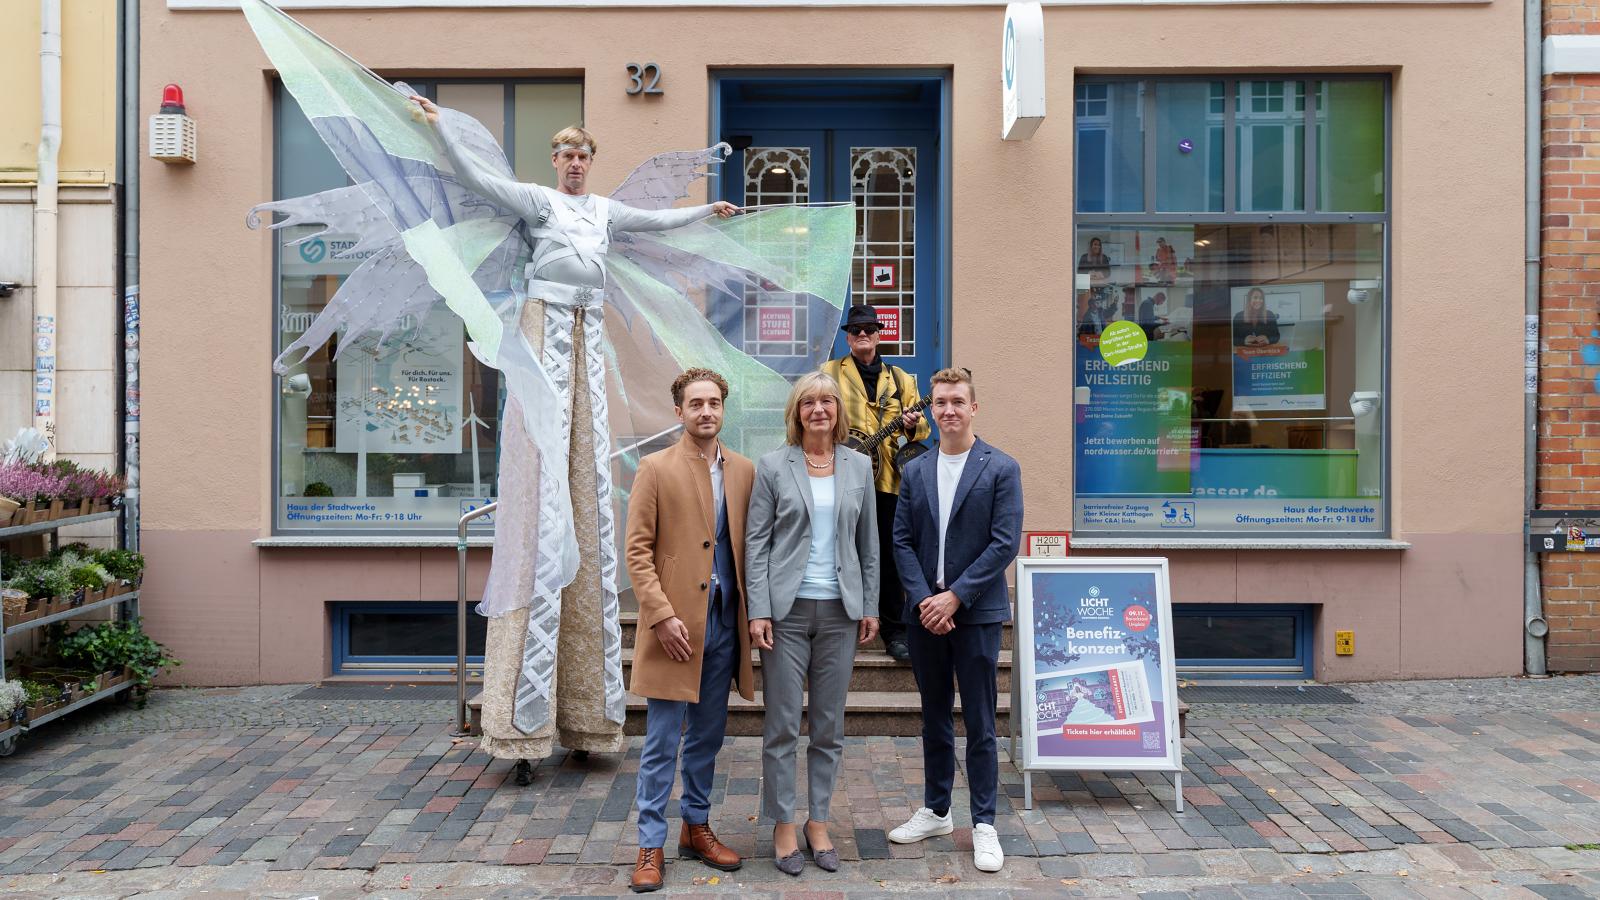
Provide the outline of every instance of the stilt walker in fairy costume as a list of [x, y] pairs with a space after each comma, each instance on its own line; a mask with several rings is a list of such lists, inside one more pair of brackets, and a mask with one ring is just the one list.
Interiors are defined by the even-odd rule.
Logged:
[[[315, 223], [326, 233], [357, 236], [349, 255], [368, 254], [306, 331], [286, 348], [274, 367], [285, 375], [337, 333], [340, 351], [362, 336], [397, 334], [441, 300], [464, 321], [474, 356], [500, 372], [505, 383], [494, 557], [479, 612], [489, 617], [483, 702], [484, 749], [495, 757], [525, 760], [547, 757], [555, 743], [580, 752], [621, 750], [625, 697], [622, 675], [617, 505], [649, 437], [670, 437], [671, 411], [658, 399], [661, 374], [700, 364], [724, 371], [739, 387], [723, 440], [743, 451], [742, 440], [781, 427], [785, 378], [736, 347], [746, 309], [771, 303], [795, 310], [832, 333], [848, 289], [854, 215], [851, 204], [772, 207], [741, 216], [731, 203], [672, 209], [728, 147], [657, 155], [636, 169], [609, 198], [587, 193], [587, 178], [597, 142], [582, 128], [565, 129], [551, 142], [557, 188], [519, 182], [490, 133], [468, 115], [435, 106], [403, 84], [388, 84], [264, 1], [244, 0], [242, 7], [279, 76], [354, 183], [350, 186], [254, 208], [282, 216], [273, 228]], [[612, 432], [630, 436], [631, 443], [613, 450]]]

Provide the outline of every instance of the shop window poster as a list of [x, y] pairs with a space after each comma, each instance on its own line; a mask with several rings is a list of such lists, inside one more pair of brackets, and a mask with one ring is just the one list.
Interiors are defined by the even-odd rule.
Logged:
[[406, 331], [389, 336], [380, 346], [372, 336], [356, 341], [336, 360], [339, 390], [336, 400], [336, 448], [339, 453], [459, 454], [462, 449], [464, 334], [461, 320], [441, 305]]
[[1323, 286], [1320, 282], [1236, 287], [1231, 290], [1232, 332], [1232, 394], [1235, 411], [1276, 411], [1321, 410], [1326, 408], [1325, 329]]
[[1017, 645], [1024, 770], [1180, 771], [1181, 762], [1167, 561], [1163, 559], [1024, 559], [1018, 561]]

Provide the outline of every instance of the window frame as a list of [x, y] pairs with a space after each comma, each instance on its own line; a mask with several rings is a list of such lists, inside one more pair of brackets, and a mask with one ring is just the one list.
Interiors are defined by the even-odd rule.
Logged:
[[[443, 621], [456, 618], [457, 603], [445, 601], [395, 602], [383, 601], [343, 601], [330, 604], [331, 675], [426, 675], [453, 674], [457, 658], [454, 654], [443, 656], [362, 656], [349, 653], [351, 630], [350, 616], [357, 614], [417, 614], [437, 616]], [[471, 677], [481, 677], [485, 657], [468, 653], [467, 664]], [[469, 610], [466, 615], [475, 615]]]
[[[282, 403], [279, 395], [281, 376], [274, 375], [272, 382], [271, 407], [270, 491], [267, 505], [271, 536], [346, 538], [357, 539], [455, 535], [455, 526], [435, 528], [398, 526], [393, 528], [367, 528], [357, 529], [322, 526], [291, 527], [280, 522], [279, 503], [282, 499]], [[504, 108], [506, 124], [503, 147], [508, 160], [515, 161], [515, 86], [525, 84], [554, 84], [575, 85], [578, 89], [579, 110], [583, 110], [586, 99], [586, 84], [584, 78], [567, 76], [491, 78], [481, 77], [415, 77], [397, 76], [424, 97], [435, 98], [439, 85], [462, 84], [496, 84], [505, 88]], [[272, 199], [283, 199], [283, 142], [286, 87], [280, 79], [271, 81], [271, 131], [269, 142]], [[283, 297], [283, 274], [281, 270], [282, 234], [271, 231], [271, 359], [276, 359], [283, 351], [283, 335], [280, 326]], [[475, 534], [492, 534], [492, 517], [485, 517], [469, 526]], [[498, 498], [498, 465], [493, 479], [494, 497]]]
[[1313, 606], [1304, 604], [1246, 604], [1185, 603], [1173, 605], [1173, 626], [1175, 644], [1180, 619], [1203, 617], [1236, 619], [1292, 617], [1295, 621], [1295, 637], [1296, 657], [1276, 660], [1264, 660], [1211, 658], [1175, 659], [1176, 671], [1183, 674], [1199, 676], [1209, 679], [1260, 679], [1267, 678], [1296, 680], [1313, 678], [1315, 658], [1315, 631], [1316, 619]]
[[[1074, 73], [1074, 167], [1070, 180], [1075, 193], [1077, 184], [1077, 87], [1081, 84], [1143, 83], [1141, 116], [1144, 210], [1140, 212], [1082, 212], [1074, 192], [1070, 234], [1073, 248], [1082, 228], [1108, 225], [1155, 227], [1170, 224], [1382, 224], [1383, 337], [1381, 350], [1382, 430], [1380, 469], [1381, 528], [1364, 531], [1307, 531], [1251, 532], [1199, 531], [1182, 539], [1158, 532], [1083, 529], [1074, 532], [1084, 537], [1159, 541], [1165, 544], [1190, 541], [1205, 544], [1219, 541], [1292, 542], [1307, 540], [1386, 540], [1393, 537], [1394, 501], [1392, 494], [1392, 417], [1393, 285], [1394, 134], [1393, 121], [1394, 85], [1391, 75], [1381, 73], [1321, 74], [1290, 71], [1236, 73], [1193, 73], [1181, 75], [1096, 75]], [[1240, 82], [1298, 80], [1305, 84], [1303, 112], [1305, 124], [1303, 188], [1306, 209], [1298, 211], [1242, 211], [1238, 210], [1237, 141], [1237, 103]], [[1156, 127], [1159, 120], [1157, 83], [1203, 83], [1223, 81], [1224, 208], [1223, 212], [1161, 212], [1158, 207]], [[1324, 82], [1377, 82], [1383, 85], [1383, 156], [1384, 210], [1377, 212], [1327, 212], [1319, 209], [1320, 196], [1316, 118]], [[1079, 499], [1074, 475], [1072, 518], [1077, 521]], [[1073, 452], [1078, 447], [1076, 422], [1070, 427]], [[1082, 350], [1075, 339], [1071, 344], [1074, 355]]]

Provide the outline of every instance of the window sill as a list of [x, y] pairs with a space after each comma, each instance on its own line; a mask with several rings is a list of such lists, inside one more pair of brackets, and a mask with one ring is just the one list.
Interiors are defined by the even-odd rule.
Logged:
[[[280, 536], [252, 540], [253, 546], [260, 548], [385, 548], [454, 549], [458, 545], [455, 537], [442, 535], [419, 537], [373, 535], [369, 536]], [[493, 548], [493, 536], [468, 536], [467, 543], [468, 548]]]
[[1314, 538], [1244, 539], [1079, 537], [1074, 535], [1070, 541], [1071, 548], [1096, 550], [1109, 549], [1217, 550], [1268, 550], [1272, 551], [1295, 550], [1368, 550], [1391, 551], [1410, 549], [1412, 545], [1407, 541], [1384, 538]]

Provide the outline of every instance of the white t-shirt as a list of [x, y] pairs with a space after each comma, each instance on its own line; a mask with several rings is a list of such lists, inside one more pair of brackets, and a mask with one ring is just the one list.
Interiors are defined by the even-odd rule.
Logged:
[[944, 583], [945, 563], [945, 545], [947, 532], [957, 488], [970, 452], [970, 450], [957, 454], [939, 453], [937, 463], [937, 483], [939, 499], [939, 553], [936, 579], [938, 588], [944, 589], [948, 586]]
[[813, 500], [814, 516], [811, 525], [811, 545], [798, 596], [808, 599], [837, 599], [842, 597], [836, 566], [836, 506], [835, 477], [830, 475], [825, 477], [808, 477]]

